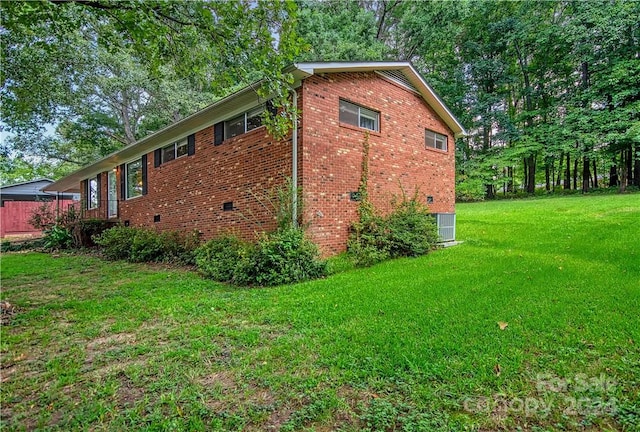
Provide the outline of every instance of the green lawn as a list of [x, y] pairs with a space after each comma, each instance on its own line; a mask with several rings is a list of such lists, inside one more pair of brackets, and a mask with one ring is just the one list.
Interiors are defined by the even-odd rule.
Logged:
[[[640, 194], [496, 202], [458, 205], [458, 238], [465, 243], [416, 259], [395, 260], [367, 269], [346, 271], [316, 282], [265, 289], [234, 289], [206, 281], [191, 271], [108, 262], [87, 256], [30, 254], [7, 254], [2, 257], [2, 297], [21, 309], [2, 330], [2, 429], [181, 430], [427, 430], [640, 430]], [[502, 331], [497, 322], [509, 324]]]

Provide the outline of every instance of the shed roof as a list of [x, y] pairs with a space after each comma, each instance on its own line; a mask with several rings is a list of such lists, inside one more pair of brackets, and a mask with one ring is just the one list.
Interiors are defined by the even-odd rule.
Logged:
[[14, 195], [37, 195], [50, 196], [50, 194], [41, 191], [42, 188], [49, 185], [53, 183], [53, 180], [45, 178], [41, 178], [39, 179], [6, 185], [0, 187], [0, 192], [3, 196]]
[[[261, 101], [256, 91], [262, 82], [256, 82], [220, 100], [189, 116], [135, 142], [93, 163], [88, 165], [57, 181], [44, 187], [44, 191], [66, 191], [79, 192], [80, 181], [111, 169], [134, 158], [208, 127], [241, 113], [246, 106], [254, 103], [258, 105]], [[461, 124], [421, 76], [410, 62], [306, 62], [294, 64], [286, 68], [285, 72], [293, 74], [295, 87], [299, 86], [302, 80], [315, 74], [345, 72], [396, 71], [400, 71], [408, 81], [451, 129], [456, 137], [464, 136], [466, 132]]]
[[[55, 182], [53, 180], [46, 178], [41, 178], [39, 179], [6, 185], [0, 187], [0, 200], [5, 201], [11, 200], [18, 201], [31, 201], [41, 199], [52, 199], [56, 197], [56, 193], [43, 191], [44, 188]], [[66, 194], [62, 197], [68, 200], [72, 198], [70, 194]]]

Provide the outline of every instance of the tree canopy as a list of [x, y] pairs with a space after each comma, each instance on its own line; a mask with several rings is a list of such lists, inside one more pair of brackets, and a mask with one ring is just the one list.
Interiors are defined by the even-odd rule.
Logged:
[[[410, 60], [468, 129], [470, 135], [457, 141], [457, 189], [461, 198], [490, 197], [501, 191], [533, 193], [536, 187], [588, 190], [600, 186], [640, 186], [640, 3], [617, 0], [593, 2], [476, 0], [449, 2], [385, 0], [365, 1], [330, 0], [203, 2], [98, 0], [67, 2], [2, 2], [2, 114], [5, 125], [15, 134], [3, 147], [2, 157], [11, 159], [8, 171], [24, 173], [27, 159], [15, 157], [29, 154], [40, 171], [49, 163], [62, 168], [88, 162], [206, 105], [235, 87], [266, 77], [270, 90], [283, 95], [282, 67], [293, 60]], [[43, 125], [55, 125], [56, 134], [44, 134]]]
[[94, 1], [77, 1], [1, 2], [2, 30], [0, 34], [2, 48], [1, 89], [3, 126], [10, 134], [2, 145], [3, 175], [12, 177], [11, 166], [29, 165], [54, 175], [90, 162], [138, 139], [216, 100], [241, 86], [260, 79], [267, 79], [267, 91], [277, 94], [284, 94], [286, 78], [281, 71], [297, 54], [301, 45], [295, 31], [296, 6], [286, 1], [191, 2], [164, 0], [141, 1], [131, 0], [98, 0]]

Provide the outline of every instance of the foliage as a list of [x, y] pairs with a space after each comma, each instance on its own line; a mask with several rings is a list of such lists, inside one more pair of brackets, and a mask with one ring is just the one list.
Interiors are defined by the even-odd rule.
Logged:
[[59, 211], [55, 209], [55, 203], [51, 201], [44, 201], [39, 206], [32, 210], [28, 223], [36, 229], [45, 230], [57, 225], [70, 229], [72, 225], [79, 220], [79, 215], [75, 207], [71, 206], [64, 210]]
[[94, 243], [99, 246], [103, 255], [107, 258], [113, 260], [126, 260], [130, 259], [133, 242], [134, 237], [139, 229], [134, 227], [117, 226], [104, 231], [104, 232], [93, 238]]
[[400, 203], [395, 205], [392, 211], [386, 216], [374, 214], [366, 216], [353, 224], [348, 242], [348, 250], [357, 266], [364, 267], [369, 266], [389, 258], [408, 257], [414, 257], [426, 254], [433, 249], [438, 241], [437, 228], [433, 217], [425, 206], [420, 203], [416, 195], [410, 199], [403, 199]]
[[75, 225], [80, 223], [78, 214], [73, 206], [59, 212], [55, 210], [55, 203], [51, 202], [43, 202], [38, 206], [32, 212], [28, 222], [33, 227], [44, 231], [44, 242], [43, 246], [47, 249], [66, 249], [74, 246], [78, 247], [84, 245], [76, 240]]
[[4, 253], [9, 252], [15, 252], [28, 251], [39, 250], [44, 248], [44, 239], [38, 238], [40, 239], [33, 239], [21, 241], [12, 241], [4, 239], [0, 242], [0, 252]]
[[50, 228], [56, 224], [56, 215], [55, 215], [53, 203], [49, 201], [45, 201], [41, 203], [36, 208], [32, 210], [31, 214], [27, 222], [33, 227], [39, 230], [44, 230]]
[[485, 182], [482, 181], [482, 179], [474, 178], [466, 178], [466, 179], [456, 182], [456, 202], [479, 201], [484, 200], [486, 191], [485, 190]]
[[234, 235], [224, 235], [208, 241], [197, 249], [195, 255], [196, 264], [199, 270], [207, 277], [220, 282], [231, 282], [234, 278], [235, 270], [239, 262], [243, 259], [245, 251], [248, 246]]
[[319, 253], [316, 245], [307, 238], [301, 228], [290, 228], [263, 235], [254, 247], [248, 249], [245, 258], [239, 262], [234, 274], [234, 283], [241, 285], [250, 285], [269, 286], [294, 283], [324, 277], [327, 273], [327, 267], [326, 262], [319, 259]]
[[[3, 60], [0, 73], [3, 123], [9, 132], [0, 152], [9, 162], [9, 177], [18, 178], [30, 170], [32, 174], [43, 169], [58, 175], [99, 158], [173, 122], [232, 92], [240, 86], [265, 78], [265, 88], [258, 91], [262, 97], [273, 96], [284, 102], [291, 78], [281, 70], [299, 53], [302, 45], [295, 30], [297, 8], [294, 2], [282, 0], [266, 2], [140, 2], [127, 0], [116, 2], [1, 2], [0, 12], [3, 29], [0, 38]], [[272, 120], [274, 131], [282, 131], [290, 121], [287, 115]], [[285, 114], [290, 112], [290, 104], [284, 103]]]
[[229, 282], [239, 285], [249, 285], [268, 286], [293, 283], [327, 276], [327, 262], [319, 260], [318, 251], [316, 245], [306, 238], [303, 229], [289, 227], [263, 236], [255, 245], [243, 242], [233, 235], [224, 235], [209, 241], [196, 250], [196, 262], [199, 269], [206, 277], [222, 282]]
[[427, 253], [434, 248], [438, 240], [438, 233], [436, 224], [434, 218], [429, 212], [428, 208], [419, 202], [418, 192], [410, 199], [403, 198], [399, 203], [394, 206], [394, 210], [385, 218], [385, 222], [387, 249], [391, 257], [416, 257]]
[[199, 242], [199, 233], [184, 234], [170, 231], [160, 232], [148, 228], [117, 226], [106, 230], [100, 234], [93, 237], [93, 241], [98, 245], [106, 258], [114, 260], [127, 260], [131, 262], [180, 262], [188, 264], [194, 264], [194, 254]]
[[53, 250], [70, 248], [73, 244], [73, 237], [68, 229], [59, 225], [54, 225], [44, 231], [44, 241], [43, 245], [45, 249], [53, 249]]
[[362, 60], [383, 60], [389, 49], [383, 42], [377, 38], [377, 26], [375, 12], [362, 7], [359, 3], [348, 0], [314, 1], [305, 0], [300, 2], [300, 8], [298, 24], [298, 32], [303, 35], [307, 44], [307, 50], [301, 53], [300, 59], [308, 61], [351, 61], [355, 59]]
[[69, 230], [73, 238], [74, 247], [94, 247], [93, 237], [99, 235], [106, 230], [114, 226], [114, 222], [102, 219], [93, 218], [89, 219], [79, 219], [65, 225]]

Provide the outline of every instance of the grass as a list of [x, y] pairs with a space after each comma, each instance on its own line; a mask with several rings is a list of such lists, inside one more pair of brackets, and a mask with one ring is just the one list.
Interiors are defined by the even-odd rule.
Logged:
[[[630, 430], [640, 430], [640, 196], [624, 195], [462, 204], [458, 206], [458, 238], [465, 243], [420, 258], [390, 261], [368, 269], [350, 270], [341, 258], [332, 263], [335, 274], [324, 280], [266, 289], [235, 289], [205, 281], [194, 273], [178, 269], [106, 262], [85, 255], [6, 254], [2, 258], [2, 299], [19, 307], [19, 313], [2, 330], [2, 429], [105, 430], [407, 430]], [[509, 324], [502, 331], [497, 322]]]

